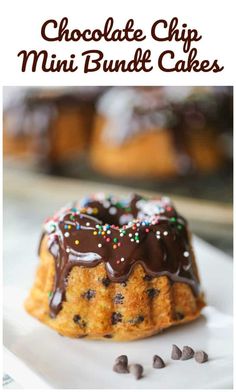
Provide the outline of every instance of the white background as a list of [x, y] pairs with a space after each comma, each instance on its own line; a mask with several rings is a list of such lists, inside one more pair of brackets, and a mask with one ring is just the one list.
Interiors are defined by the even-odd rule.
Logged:
[[[5, 0], [4, 10], [2, 14], [1, 33], [4, 48], [1, 54], [2, 84], [7, 85], [136, 85], [232, 85], [235, 71], [235, 65], [233, 61], [234, 44], [233, 40], [234, 30], [234, 22], [233, 1], [200, 0], [196, 1], [177, 0], [169, 1], [135, 0], [118, 1], [96, 0], [84, 1], [77, 0], [57, 1], [53, 0], [29, 1]], [[46, 49], [50, 53], [55, 53], [62, 58], [66, 58], [72, 53], [80, 53], [89, 49], [99, 49], [103, 50], [107, 59], [132, 58], [135, 50], [138, 46], [152, 50], [152, 63], [154, 70], [149, 73], [105, 73], [101, 71], [87, 74], [83, 73], [83, 60], [79, 63], [80, 69], [74, 73], [46, 73], [39, 71], [33, 73], [29, 71], [24, 73], [21, 72], [21, 61], [16, 54], [23, 49], [29, 50], [34, 49], [39, 50]], [[196, 45], [199, 59], [219, 60], [219, 64], [224, 66], [224, 71], [217, 73], [193, 73], [165, 73], [160, 71], [156, 65], [156, 60], [161, 52], [167, 48], [174, 49], [176, 53], [176, 58], [186, 58], [186, 54], [182, 53], [182, 43], [160, 43], [153, 40], [150, 36], [150, 29], [155, 20], [163, 18], [169, 20], [174, 16], [178, 17], [181, 23], [187, 23], [189, 28], [196, 28], [203, 37]], [[103, 28], [105, 21], [109, 16], [114, 16], [116, 26], [122, 29], [129, 18], [135, 19], [135, 28], [141, 28], [147, 36], [146, 40], [140, 43], [110, 43], [103, 41], [97, 43], [75, 42], [47, 42], [43, 40], [40, 33], [42, 24], [46, 19], [52, 18], [58, 20], [65, 16], [69, 17], [69, 26], [83, 30], [85, 28]]]

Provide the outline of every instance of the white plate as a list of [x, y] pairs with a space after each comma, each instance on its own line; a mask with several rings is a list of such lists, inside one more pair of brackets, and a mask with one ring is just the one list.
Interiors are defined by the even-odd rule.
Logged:
[[[21, 266], [21, 276], [12, 272], [4, 291], [4, 330], [5, 362], [4, 369], [25, 388], [138, 388], [168, 388], [172, 389], [187, 388], [232, 388], [233, 384], [232, 367], [233, 326], [232, 307], [232, 292], [233, 274], [232, 259], [220, 251], [199, 239], [194, 239], [200, 273], [207, 298], [208, 306], [203, 310], [201, 318], [185, 326], [174, 327], [154, 337], [139, 341], [126, 343], [118, 343], [81, 340], [74, 340], [62, 337], [25, 313], [22, 303], [27, 294], [26, 286], [24, 277], [31, 275], [35, 266], [30, 267], [30, 260]], [[175, 343], [179, 346], [189, 345], [197, 350], [201, 349], [209, 353], [209, 362], [199, 365], [195, 360], [183, 361], [174, 361], [170, 359], [171, 344]], [[130, 363], [140, 363], [144, 366], [145, 372], [144, 377], [137, 382], [131, 374], [120, 375], [113, 372], [112, 367], [115, 358], [121, 354], [127, 354], [129, 359]], [[163, 369], [152, 369], [152, 358], [154, 354], [160, 355], [165, 361], [167, 366]]]

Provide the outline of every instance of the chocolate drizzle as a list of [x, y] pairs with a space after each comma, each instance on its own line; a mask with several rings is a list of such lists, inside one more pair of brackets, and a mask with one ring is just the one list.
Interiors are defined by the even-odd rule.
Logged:
[[142, 265], [146, 274], [152, 277], [166, 275], [173, 281], [187, 282], [191, 287], [196, 295], [198, 291], [199, 281], [192, 267], [192, 251], [190, 247], [186, 221], [178, 214], [167, 198], [162, 198], [154, 200], [147, 200], [135, 194], [126, 200], [119, 200], [111, 196], [107, 197], [99, 194], [89, 199], [84, 200], [80, 205], [62, 210], [50, 220], [46, 222], [44, 235], [47, 235], [49, 252], [54, 256], [56, 270], [53, 290], [50, 302], [50, 316], [54, 318], [61, 309], [65, 296], [68, 276], [74, 266], [94, 267], [103, 261], [109, 279], [114, 282], [123, 282], [127, 280], [134, 267], [138, 263]]

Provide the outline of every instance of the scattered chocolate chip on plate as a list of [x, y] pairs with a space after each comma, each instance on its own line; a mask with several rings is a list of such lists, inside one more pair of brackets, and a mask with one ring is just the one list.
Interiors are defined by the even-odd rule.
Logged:
[[165, 364], [163, 360], [160, 356], [156, 355], [154, 355], [153, 360], [153, 368], [157, 369], [164, 368], [165, 366]]
[[175, 360], [179, 360], [181, 358], [182, 354], [182, 352], [177, 345], [173, 344], [172, 346], [171, 359]]
[[129, 366], [129, 370], [131, 374], [132, 373], [135, 377], [137, 381], [138, 380], [142, 378], [143, 374], [143, 369], [142, 365], [138, 364], [133, 364]]
[[190, 347], [188, 346], [184, 346], [182, 352], [181, 360], [187, 360], [193, 358], [194, 354], [194, 350]]
[[208, 360], [208, 354], [206, 352], [202, 351], [197, 351], [196, 353], [195, 351], [194, 357], [196, 361], [196, 362], [201, 363], [207, 362]]

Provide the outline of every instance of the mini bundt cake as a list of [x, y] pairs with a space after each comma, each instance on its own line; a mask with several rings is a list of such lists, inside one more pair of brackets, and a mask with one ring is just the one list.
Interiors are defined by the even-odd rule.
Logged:
[[155, 88], [115, 87], [104, 93], [98, 102], [90, 153], [91, 163], [95, 170], [99, 171], [107, 175], [118, 177], [132, 177], [143, 178], [147, 176], [154, 177], [163, 177], [175, 175], [178, 170], [177, 156], [174, 143], [173, 143], [171, 130], [169, 126], [172, 114], [170, 111], [166, 100], [162, 88]]
[[42, 88], [44, 89], [34, 88], [26, 89], [17, 99], [10, 101], [4, 111], [3, 122], [3, 135], [4, 155], [7, 156], [30, 158], [45, 164], [50, 168], [57, 167], [70, 160], [75, 159], [84, 154], [90, 142], [90, 138], [93, 125], [93, 121], [95, 110], [95, 103], [103, 88], [101, 87], [90, 87], [68, 88]]
[[132, 195], [125, 199], [120, 199], [113, 196], [106, 197], [102, 194], [97, 194], [61, 210], [52, 218], [46, 221], [39, 248], [40, 262], [33, 287], [25, 304], [26, 310], [32, 315], [55, 330], [62, 335], [77, 338], [85, 337], [95, 339], [132, 340], [153, 335], [168, 327], [193, 320], [199, 316], [201, 308], [204, 306], [203, 295], [200, 289], [199, 278], [190, 236], [186, 220], [178, 214], [168, 198], [164, 197], [149, 200], [137, 195]]
[[206, 172], [213, 171], [222, 166], [223, 161], [222, 147], [218, 138], [218, 102], [212, 93], [193, 93], [191, 88], [177, 88], [178, 98], [174, 95], [173, 91], [163, 87], [116, 87], [104, 93], [97, 103], [97, 111], [90, 153], [92, 166], [96, 170], [113, 177], [126, 177], [139, 178], [154, 177], [165, 178], [186, 175], [196, 172]]

